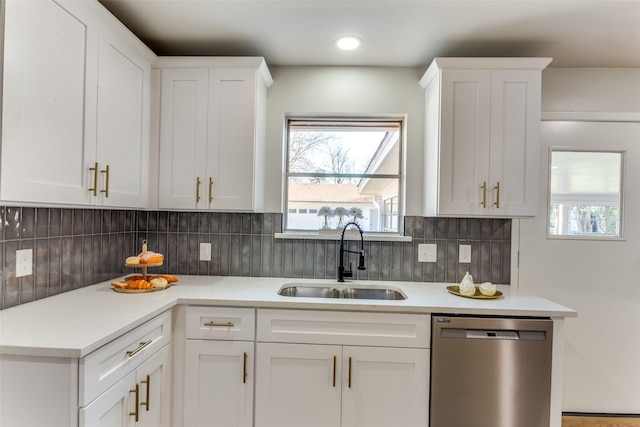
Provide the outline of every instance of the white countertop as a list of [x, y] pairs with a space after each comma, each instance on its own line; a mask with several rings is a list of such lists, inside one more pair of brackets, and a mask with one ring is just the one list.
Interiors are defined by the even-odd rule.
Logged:
[[[325, 283], [336, 286], [336, 281], [308, 279], [199, 276], [179, 276], [180, 282], [163, 291], [139, 294], [126, 294], [114, 292], [109, 281], [0, 311], [0, 354], [12, 355], [80, 358], [146, 321], [178, 304], [249, 307], [390, 312], [407, 313], [479, 314], [502, 316], [574, 317], [578, 314], [571, 309], [539, 297], [518, 292], [516, 288], [503, 285], [497, 287], [505, 296], [492, 300], [479, 300], [459, 297], [449, 293], [444, 283], [396, 282], [377, 282], [381, 285], [399, 288], [408, 296], [406, 300], [383, 301], [287, 297], [276, 295], [284, 283]], [[359, 281], [354, 284], [375, 284], [375, 282]]]

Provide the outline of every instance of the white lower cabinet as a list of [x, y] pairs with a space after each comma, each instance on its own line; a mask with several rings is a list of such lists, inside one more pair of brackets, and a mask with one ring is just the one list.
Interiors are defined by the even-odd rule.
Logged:
[[80, 427], [123, 427], [127, 426], [152, 427], [169, 426], [169, 419], [171, 404], [170, 396], [169, 367], [170, 355], [169, 346], [167, 345], [141, 365], [136, 371], [130, 373], [90, 404], [80, 410]]
[[[428, 424], [429, 380], [429, 345], [428, 315], [416, 315], [365, 313], [341, 313], [286, 310], [260, 310], [258, 316], [258, 341], [256, 351], [256, 402], [255, 427], [360, 427], [422, 427]], [[384, 347], [370, 346], [371, 342], [378, 340]], [[396, 340], [401, 347], [385, 346]], [[265, 339], [277, 342], [261, 342]], [[338, 345], [347, 342], [352, 345]]]
[[255, 309], [241, 308], [199, 307], [187, 307], [184, 380], [184, 427], [253, 427], [253, 419], [255, 324]]
[[286, 427], [290, 426], [321, 427], [340, 426], [340, 416], [342, 388], [340, 382], [342, 365], [341, 346], [269, 343], [257, 343], [256, 375], [256, 427]]
[[185, 371], [185, 378], [186, 382], [184, 408], [184, 426], [194, 427], [199, 426], [244, 427], [251, 427], [253, 422], [253, 376], [254, 342], [188, 340], [186, 344]]

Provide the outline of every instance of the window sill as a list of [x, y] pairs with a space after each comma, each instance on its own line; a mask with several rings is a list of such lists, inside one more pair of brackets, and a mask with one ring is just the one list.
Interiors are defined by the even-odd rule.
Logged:
[[[310, 231], [306, 232], [302, 231], [278, 233], [273, 234], [275, 239], [290, 239], [313, 240], [340, 240], [342, 231], [337, 230], [334, 232], [326, 232]], [[364, 232], [364, 241], [377, 241], [400, 242], [412, 242], [412, 236], [404, 236], [392, 233], [368, 233]], [[345, 234], [345, 240], [359, 240], [359, 233], [355, 230], [348, 230]]]

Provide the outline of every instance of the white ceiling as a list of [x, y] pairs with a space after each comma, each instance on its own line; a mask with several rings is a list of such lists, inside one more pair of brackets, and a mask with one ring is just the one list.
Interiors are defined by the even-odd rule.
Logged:
[[[554, 57], [553, 67], [640, 67], [640, 0], [528, 0], [345, 0], [99, 0], [159, 55], [207, 55], [264, 56], [269, 65], [326, 65], [427, 66], [435, 56], [529, 56]], [[337, 36], [355, 34], [364, 41], [358, 51], [340, 52], [332, 45]]]

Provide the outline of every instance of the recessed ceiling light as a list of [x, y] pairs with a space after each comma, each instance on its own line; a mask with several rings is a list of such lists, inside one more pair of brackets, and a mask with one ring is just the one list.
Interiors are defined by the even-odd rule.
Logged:
[[344, 36], [337, 39], [335, 43], [336, 43], [337, 47], [343, 50], [352, 50], [356, 49], [361, 45], [362, 41], [358, 37], [352, 36]]

